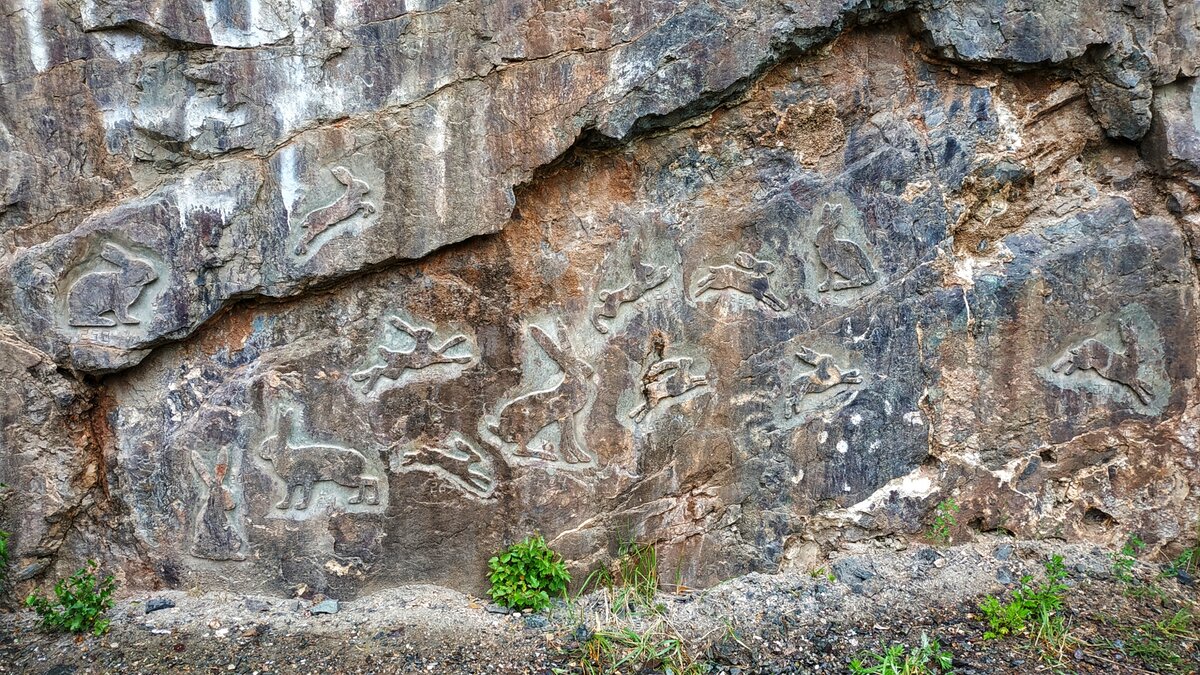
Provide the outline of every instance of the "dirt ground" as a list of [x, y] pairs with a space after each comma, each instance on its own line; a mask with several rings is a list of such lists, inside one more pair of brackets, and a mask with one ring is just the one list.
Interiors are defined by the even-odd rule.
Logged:
[[[489, 611], [487, 600], [432, 586], [408, 586], [342, 602], [335, 614], [313, 614], [313, 601], [213, 593], [165, 592], [122, 598], [111, 612], [112, 628], [104, 637], [78, 637], [42, 631], [35, 616], [26, 612], [0, 614], [0, 673], [76, 674], [103, 673], [551, 673], [602, 672], [593, 659], [611, 666], [631, 651], [618, 649], [603, 660], [597, 635], [655, 635], [656, 644], [673, 647], [676, 659], [641, 652], [613, 670], [622, 673], [672, 672], [667, 668], [688, 663], [692, 673], [848, 673], [850, 661], [894, 644], [920, 645], [923, 633], [952, 654], [956, 673], [1200, 673], [1200, 624], [1196, 585], [1188, 577], [1164, 576], [1161, 564], [1139, 561], [1133, 583], [1114, 577], [1111, 553], [1088, 546], [997, 540], [947, 548], [913, 545], [898, 551], [870, 547], [840, 552], [819, 570], [742, 577], [702, 591], [661, 592], [649, 603], [621, 603], [621, 591], [595, 592], [536, 614], [500, 614]], [[1007, 600], [1022, 574], [1041, 576], [1046, 559], [1062, 554], [1069, 573], [1063, 611], [1069, 636], [1055, 645], [1034, 645], [1028, 635], [984, 640], [985, 625], [977, 604], [988, 593]], [[166, 599], [175, 606], [147, 613], [147, 602]]]

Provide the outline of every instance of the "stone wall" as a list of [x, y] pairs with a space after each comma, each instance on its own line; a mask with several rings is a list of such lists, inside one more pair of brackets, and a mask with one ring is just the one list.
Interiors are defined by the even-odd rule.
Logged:
[[284, 591], [301, 583], [341, 597], [413, 580], [479, 591], [487, 557], [506, 541], [541, 531], [582, 576], [628, 539], [657, 543], [664, 575], [698, 586], [741, 573], [807, 565], [842, 541], [920, 538], [938, 501], [954, 498], [965, 531], [1004, 531], [1020, 537], [1119, 542], [1131, 533], [1168, 550], [1194, 536], [1200, 505], [1197, 268], [1200, 227], [1200, 19], [1193, 3], [895, 1], [891, 2], [316, 2], [301, 0], [5, 0], [0, 53], [0, 471], [3, 528], [14, 532], [14, 575], [27, 585], [70, 570], [91, 555], [122, 571], [126, 585]]

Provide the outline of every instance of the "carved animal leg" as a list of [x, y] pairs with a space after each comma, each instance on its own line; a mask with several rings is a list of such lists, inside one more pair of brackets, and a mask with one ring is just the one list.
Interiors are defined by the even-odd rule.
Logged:
[[114, 309], [114, 313], [121, 324], [131, 325], [139, 324], [140, 320], [130, 315], [128, 305], [124, 306], [118, 304]]
[[309, 238], [305, 237], [298, 243], [294, 249], [294, 254], [298, 255], [302, 255], [306, 254], [308, 250], [308, 246]]
[[593, 312], [592, 319], [592, 324], [600, 333], [605, 334], [609, 333], [609, 328], [600, 322], [600, 318], [607, 315], [602, 312], [599, 308], [603, 306], [597, 306], [598, 308]]
[[714, 275], [710, 273], [701, 278], [699, 282], [696, 295], [698, 296], [711, 289], [714, 279]]
[[111, 318], [101, 315], [98, 311], [89, 316], [86, 316], [80, 319], [72, 319], [72, 325], [79, 327], [110, 327], [114, 326], [118, 323]]
[[366, 486], [366, 482], [360, 479], [356, 494], [348, 499], [348, 503], [356, 505], [362, 502], [364, 497], [364, 491]]
[[857, 384], [862, 382], [862, 378], [860, 372], [855, 369], [853, 370], [849, 370], [842, 373], [842, 382], [848, 384]]
[[562, 437], [560, 447], [562, 458], [568, 463], [573, 464], [590, 462], [590, 458], [578, 446], [575, 424], [573, 415], [568, 415], [562, 422]]
[[299, 486], [300, 501], [296, 506], [297, 509], [302, 510], [307, 509], [311, 495], [312, 487], [312, 483], [305, 483]]
[[643, 402], [629, 412], [629, 417], [640, 422], [645, 417], [649, 410], [647, 404]]
[[771, 291], [766, 291], [762, 297], [763, 302], [776, 311], [785, 311], [789, 305]]
[[1134, 384], [1132, 388], [1135, 394], [1143, 404], [1149, 406], [1153, 397], [1152, 391], [1148, 383], [1139, 379], [1134, 381]]
[[369, 493], [367, 500], [368, 504], [375, 505], [379, 503], [378, 483], [376, 479], [370, 478], [364, 478], [364, 487]]
[[363, 210], [368, 215], [375, 213], [377, 210], [375, 206], [372, 203], [363, 201], [359, 205], [359, 210]]
[[1057, 373], [1065, 371], [1064, 374], [1069, 375], [1076, 371], [1076, 365], [1074, 361], [1075, 354], [1073, 349], [1065, 356], [1056, 361], [1051, 367], [1053, 372]]
[[491, 485], [490, 481], [485, 476], [468, 470], [465, 477], [466, 482], [476, 490], [481, 493], [485, 493], [490, 489]]
[[799, 413], [799, 406], [802, 399], [810, 390], [813, 383], [807, 379], [803, 379], [798, 385], [794, 385], [793, 391], [791, 396], [792, 406], [791, 406], [793, 414]]
[[357, 372], [351, 375], [352, 380], [358, 382], [368, 381], [366, 385], [363, 389], [363, 393], [369, 393], [373, 389], [377, 382], [383, 369], [385, 369], [381, 366], [376, 366], [364, 371]]
[[285, 510], [289, 508], [292, 501], [292, 495], [295, 486], [290, 486], [290, 485], [285, 488], [285, 496], [283, 500], [276, 505], [277, 509]]

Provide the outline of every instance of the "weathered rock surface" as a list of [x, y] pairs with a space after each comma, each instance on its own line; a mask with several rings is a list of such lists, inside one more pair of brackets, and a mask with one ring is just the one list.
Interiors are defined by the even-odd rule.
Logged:
[[334, 597], [415, 580], [477, 590], [487, 556], [506, 541], [539, 530], [580, 570], [602, 562], [621, 538], [657, 542], [664, 565], [692, 584], [804, 563], [822, 550], [853, 539], [919, 536], [935, 503], [954, 497], [965, 529], [1113, 543], [1132, 533], [1168, 548], [1194, 531], [1199, 506], [1197, 276], [1200, 27], [1193, 3], [824, 2], [820, 3], [328, 3], [99, 0], [45, 5], [28, 0], [3, 13], [0, 39], [19, 46], [0, 55], [0, 349], [6, 353], [0, 480], [10, 486], [3, 517], [25, 576], [93, 554], [123, 565], [132, 585], [283, 590], [302, 583]]

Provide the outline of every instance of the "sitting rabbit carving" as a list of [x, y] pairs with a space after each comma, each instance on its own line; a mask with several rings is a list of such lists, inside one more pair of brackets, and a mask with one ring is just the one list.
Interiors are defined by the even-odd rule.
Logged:
[[[101, 252], [100, 257], [117, 266], [120, 271], [103, 271], [91, 272], [80, 277], [72, 286], [68, 295], [68, 320], [70, 325], [80, 327], [113, 327], [119, 322], [123, 324], [137, 324], [141, 322], [129, 314], [129, 310], [142, 293], [144, 287], [157, 279], [158, 275], [153, 266], [145, 260], [131, 256], [114, 244], [106, 243]], [[116, 319], [104, 315], [112, 313]]]

